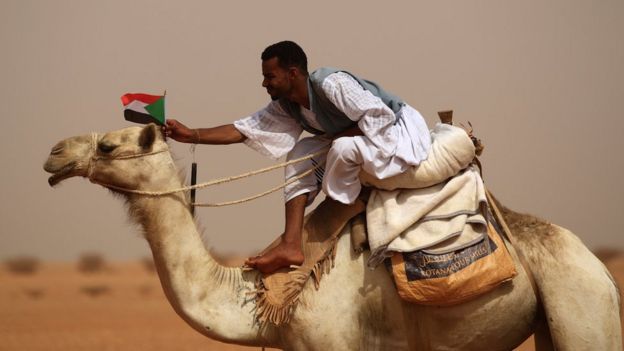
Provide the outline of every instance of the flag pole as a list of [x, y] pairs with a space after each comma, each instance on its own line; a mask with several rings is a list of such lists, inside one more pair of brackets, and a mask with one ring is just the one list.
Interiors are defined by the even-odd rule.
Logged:
[[[192, 189], [191, 190], [190, 197], [191, 215], [194, 216], [195, 211], [195, 207], [196, 189], [194, 188]], [[197, 167], [197, 163], [193, 161], [191, 169], [191, 186], [192, 186], [196, 185]]]
[[[197, 164], [195, 161], [195, 145], [193, 145], [192, 149], [193, 157], [193, 161], [191, 165], [191, 186], [192, 186], [196, 185], [197, 179]], [[195, 212], [195, 208], [194, 204], [196, 199], [196, 190], [194, 187], [190, 192], [190, 210], [193, 217]], [[166, 90], [164, 90], [163, 96], [166, 96]]]

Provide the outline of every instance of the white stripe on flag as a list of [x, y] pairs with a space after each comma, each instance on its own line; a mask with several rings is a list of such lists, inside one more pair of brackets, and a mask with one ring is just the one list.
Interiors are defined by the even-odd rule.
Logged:
[[149, 114], [149, 113], [144, 107], [148, 105], [146, 103], [136, 100], [125, 106], [125, 109], [129, 109], [140, 113]]

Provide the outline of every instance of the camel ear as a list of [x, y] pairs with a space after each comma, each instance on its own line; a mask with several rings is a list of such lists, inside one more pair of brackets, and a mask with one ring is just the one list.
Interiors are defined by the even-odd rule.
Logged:
[[139, 140], [139, 144], [143, 149], [147, 149], [151, 148], [151, 147], [155, 141], [157, 136], [158, 128], [155, 124], [152, 123], [143, 128], [140, 135]]

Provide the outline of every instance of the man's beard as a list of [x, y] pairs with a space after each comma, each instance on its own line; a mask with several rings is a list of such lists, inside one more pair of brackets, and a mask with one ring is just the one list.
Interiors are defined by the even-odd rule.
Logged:
[[267, 87], [266, 91], [267, 93], [270, 97], [272, 101], [278, 100], [280, 97], [278, 93], [273, 89], [268, 89]]
[[275, 101], [283, 98], [287, 98], [289, 95], [290, 89], [286, 88], [282, 89], [270, 88], [272, 89], [267, 89], [267, 92], [270, 96], [272, 101]]

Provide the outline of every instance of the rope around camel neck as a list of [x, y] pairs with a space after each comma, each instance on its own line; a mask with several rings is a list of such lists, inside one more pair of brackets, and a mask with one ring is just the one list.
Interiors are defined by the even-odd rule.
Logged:
[[321, 162], [295, 177], [290, 179], [282, 184], [258, 194], [241, 199], [218, 203], [192, 203], [193, 206], [198, 207], [219, 207], [231, 205], [238, 204], [250, 201], [264, 196], [283, 188], [297, 180], [298, 180], [306, 176], [320, 167], [325, 162]]
[[[186, 186], [174, 189], [161, 191], [135, 190], [116, 186], [97, 181], [91, 177], [91, 171], [94, 161], [102, 159], [108, 159], [107, 157], [93, 157], [90, 163], [88, 172], [90, 181], [112, 189], [128, 193], [151, 196], [161, 196], [175, 193], [188, 191], [194, 189], [199, 189], [232, 181], [264, 173], [293, 164], [301, 162], [322, 154], [328, 150], [325, 149], [309, 155], [272, 166], [234, 176], [216, 179], [211, 181], [190, 186]], [[321, 162], [302, 173], [280, 185], [258, 194], [248, 197], [242, 199], [219, 203], [193, 203], [192, 206], [203, 207], [217, 207], [237, 204], [253, 200], [269, 194], [285, 187], [293, 182], [306, 176], [320, 167], [325, 162]], [[161, 150], [142, 154], [113, 157], [109, 159], [125, 159], [135, 158], [157, 154], [166, 151]]]

